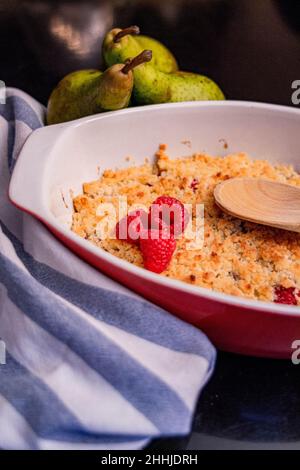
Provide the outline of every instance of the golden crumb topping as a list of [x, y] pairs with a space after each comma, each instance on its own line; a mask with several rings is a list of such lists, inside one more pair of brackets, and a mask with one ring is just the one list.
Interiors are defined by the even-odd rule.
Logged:
[[224, 157], [214, 157], [204, 154], [195, 154], [189, 157], [170, 159], [166, 152], [166, 146], [161, 145], [154, 163], [117, 170], [106, 170], [99, 180], [83, 184], [83, 194], [74, 198], [73, 231], [110, 253], [139, 266], [143, 266], [143, 259], [138, 247], [123, 241], [98, 236], [97, 226], [106, 214], [97, 209], [99, 205], [109, 203], [115, 206], [118, 219], [120, 213], [119, 202], [120, 196], [126, 198], [128, 206], [142, 205], [148, 208], [158, 196], [168, 195], [178, 199], [183, 203], [193, 205], [193, 219], [195, 215], [194, 207], [198, 204], [204, 204], [204, 242], [202, 248], [194, 249], [187, 249], [187, 245], [190, 241], [183, 235], [177, 242], [177, 247], [169, 266], [162, 274], [189, 283], [230, 294], [261, 300], [270, 301], [274, 300], [274, 290], [277, 285], [286, 288], [300, 288], [300, 238], [298, 234], [243, 221], [225, 214], [214, 203], [213, 190], [218, 183], [232, 177], [261, 177], [293, 185], [300, 186], [300, 176], [290, 165], [272, 165], [266, 160], [253, 160], [244, 153], [231, 154]]

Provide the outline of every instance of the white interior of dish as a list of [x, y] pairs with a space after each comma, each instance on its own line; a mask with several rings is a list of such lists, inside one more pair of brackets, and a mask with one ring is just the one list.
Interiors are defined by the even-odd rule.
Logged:
[[[165, 142], [168, 146], [168, 152], [171, 157], [187, 156], [197, 152], [206, 152], [216, 156], [235, 152], [244, 151], [254, 158], [266, 159], [273, 163], [277, 162], [292, 163], [298, 169], [300, 160], [300, 144], [298, 136], [300, 124], [299, 114], [290, 114], [283, 112], [274, 112], [273, 108], [250, 106], [238, 106], [234, 103], [230, 106], [218, 105], [188, 106], [139, 108], [106, 115], [104, 119], [94, 119], [69, 126], [57, 143], [47, 172], [50, 207], [52, 213], [63, 223], [70, 227], [72, 212], [72, 196], [82, 192], [82, 183], [97, 179], [104, 169], [136, 165], [142, 164], [146, 156], [152, 161], [159, 144]], [[126, 157], [131, 157], [130, 161], [126, 161]], [[224, 148], [226, 142], [229, 148]]]

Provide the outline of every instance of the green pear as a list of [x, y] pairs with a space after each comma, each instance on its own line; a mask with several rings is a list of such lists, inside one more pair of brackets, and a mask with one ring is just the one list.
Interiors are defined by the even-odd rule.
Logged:
[[[220, 100], [225, 99], [224, 94], [215, 82], [205, 76], [193, 73], [180, 71], [169, 73], [160, 72], [153, 64], [153, 60], [148, 63], [145, 63], [133, 71], [134, 77], [133, 97], [136, 104], [150, 104], [185, 101]], [[133, 35], [118, 36], [120, 30], [114, 28], [105, 36], [103, 44], [103, 55], [107, 63], [121, 63], [138, 53], [140, 46]], [[114, 38], [117, 37], [117, 42]]]
[[178, 70], [178, 64], [176, 59], [167, 47], [159, 41], [155, 39], [148, 36], [141, 35], [136, 37], [137, 42], [141, 45], [141, 50], [146, 49], [152, 50], [153, 56], [152, 62], [155, 67], [159, 70], [165, 73], [169, 73], [174, 72]]
[[[145, 49], [152, 50], [152, 64], [159, 70], [163, 72], [168, 73], [174, 72], [178, 70], [178, 65], [176, 60], [174, 56], [168, 48], [163, 44], [157, 40], [148, 36], [140, 35], [140, 31], [138, 26], [132, 26], [122, 29], [118, 29], [117, 33], [114, 37], [114, 41], [117, 42], [127, 35], [131, 35], [135, 36], [135, 41], [139, 44], [140, 48], [140, 52]], [[110, 55], [104, 57], [107, 66], [113, 65], [113, 63], [110, 63]]]
[[101, 112], [121, 109], [127, 107], [130, 101], [133, 87], [133, 69], [145, 61], [150, 60], [152, 56], [151, 51], [143, 51], [134, 58], [126, 60], [122, 63], [117, 63], [108, 68], [105, 72], [91, 69], [72, 72], [63, 78], [52, 92], [49, 99], [47, 109], [47, 124], [54, 124], [68, 121]]

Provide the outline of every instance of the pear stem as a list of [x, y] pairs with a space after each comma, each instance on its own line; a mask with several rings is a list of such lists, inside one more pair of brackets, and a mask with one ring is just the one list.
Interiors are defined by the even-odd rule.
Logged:
[[124, 36], [129, 35], [138, 35], [140, 32], [140, 30], [138, 26], [131, 26], [121, 30], [121, 31], [117, 33], [113, 40], [115, 42], [113, 43], [118, 43]]
[[132, 59], [128, 59], [125, 63], [124, 67], [121, 69], [122, 73], [127, 74], [133, 69], [139, 65], [143, 63], [151, 61], [152, 57], [152, 51], [150, 50], [144, 50], [138, 55]]

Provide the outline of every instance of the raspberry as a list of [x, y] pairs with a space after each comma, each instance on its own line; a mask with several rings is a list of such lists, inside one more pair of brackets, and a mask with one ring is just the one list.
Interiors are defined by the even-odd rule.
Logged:
[[294, 287], [286, 288], [280, 285], [275, 287], [274, 294], [275, 294], [275, 298], [274, 302], [277, 303], [285, 304], [290, 305], [297, 305], [297, 301], [296, 296], [298, 293]]
[[140, 239], [140, 248], [142, 252], [144, 263], [145, 268], [156, 273], [160, 273], [164, 271], [167, 267], [171, 259], [176, 247], [176, 241], [173, 235], [168, 233], [163, 230], [151, 229], [144, 232], [142, 237]]
[[177, 199], [169, 196], [164, 195], [159, 197], [154, 201], [150, 207], [149, 213], [150, 223], [151, 228], [161, 228], [159, 221], [160, 220], [164, 223], [170, 226], [170, 233], [176, 236], [180, 235], [185, 229], [188, 223], [189, 219], [189, 215], [183, 204]]
[[170, 226], [165, 223], [162, 219], [159, 214], [156, 214], [156, 211], [151, 213], [151, 207], [148, 216], [148, 225], [149, 229], [164, 230], [164, 232], [168, 232], [167, 231], [171, 232], [170, 227]]
[[137, 210], [132, 212], [131, 212], [126, 216], [121, 219], [116, 225], [116, 235], [117, 239], [126, 241], [133, 244], [138, 244], [139, 242], [141, 231], [143, 230], [143, 226], [147, 226], [148, 214], [143, 210]]
[[199, 180], [196, 178], [194, 178], [191, 183], [190, 186], [190, 187], [193, 191], [194, 193], [198, 188]]

